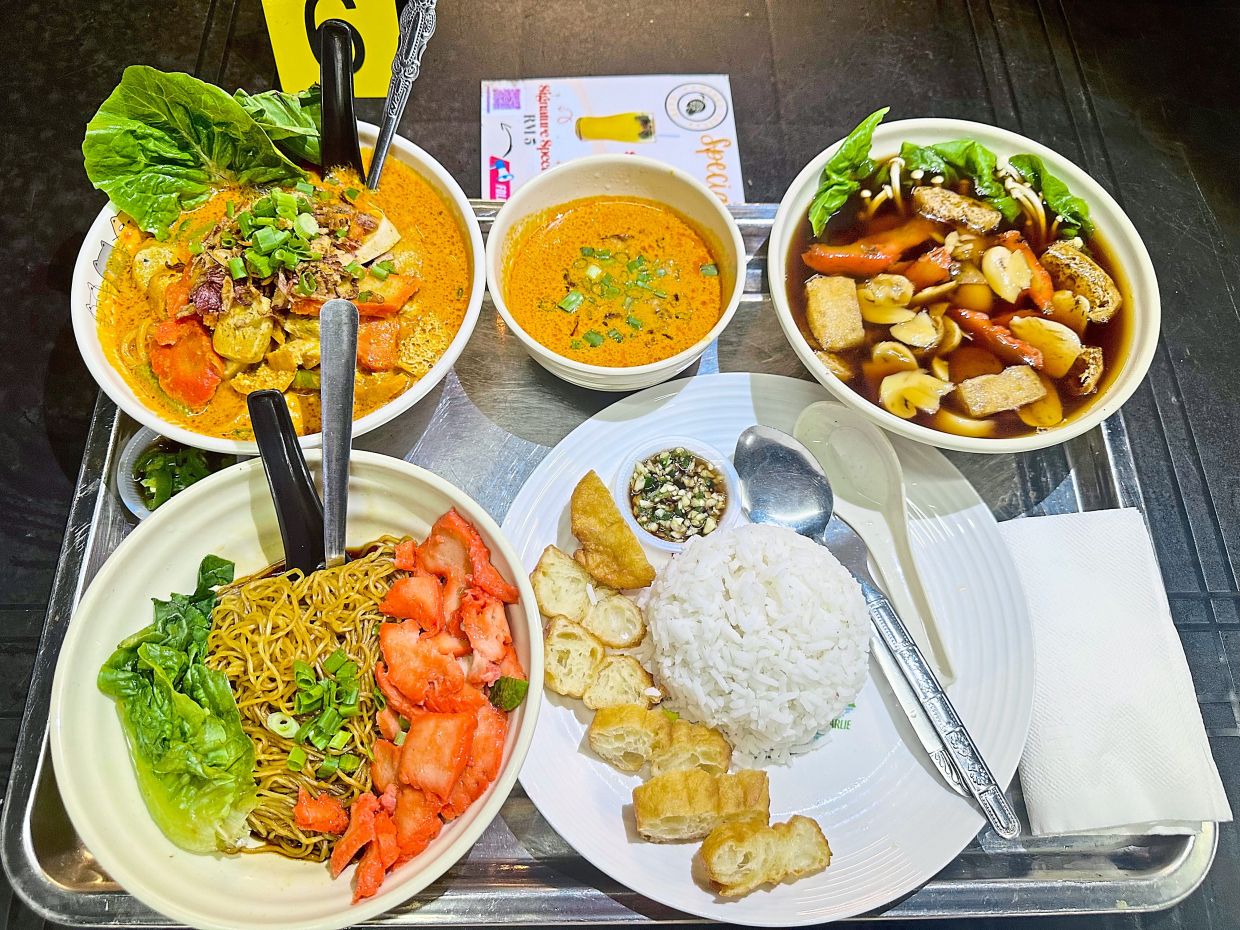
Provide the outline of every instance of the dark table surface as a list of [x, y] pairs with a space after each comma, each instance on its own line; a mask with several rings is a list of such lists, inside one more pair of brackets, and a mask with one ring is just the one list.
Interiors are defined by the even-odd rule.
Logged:
[[[477, 196], [479, 81], [488, 78], [667, 72], [727, 72], [731, 77], [748, 200], [775, 202], [804, 163], [878, 105], [892, 104], [891, 118], [942, 115], [994, 123], [1034, 137], [1081, 164], [1115, 195], [1145, 238], [1158, 272], [1163, 302], [1163, 338], [1148, 379], [1124, 410], [1164, 575], [1212, 745], [1235, 809], [1240, 809], [1240, 724], [1234, 684], [1240, 673], [1240, 459], [1237, 280], [1240, 269], [1240, 57], [1240, 6], [1225, 3], [1106, 0], [1062, 4], [1049, 0], [833, 0], [829, 2], [504, 0], [440, 0], [438, 27], [401, 131], [438, 157], [471, 196]], [[85, 122], [131, 62], [190, 72], [230, 89], [272, 87], [276, 76], [259, 0], [5, 0], [7, 59], [0, 69], [4, 133], [0, 137], [0, 242], [11, 274], [0, 310], [0, 779], [7, 772], [96, 387], [78, 357], [69, 323], [68, 296], [72, 260], [102, 199], [81, 172], [80, 143]], [[1228, 928], [1240, 926], [1240, 847], [1236, 828], [1225, 825], [1215, 866], [1202, 888], [1173, 910], [1146, 916], [1025, 920], [1038, 928]], [[44, 926], [0, 881], [0, 911], [13, 929]], [[379, 104], [367, 102], [360, 114], [375, 120]]]

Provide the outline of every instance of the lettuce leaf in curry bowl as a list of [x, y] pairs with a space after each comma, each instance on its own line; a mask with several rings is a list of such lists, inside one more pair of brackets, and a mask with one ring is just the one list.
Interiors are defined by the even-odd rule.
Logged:
[[258, 123], [272, 141], [289, 155], [314, 165], [321, 164], [321, 91], [317, 84], [297, 94], [290, 94], [275, 90], [271, 90], [251, 95], [240, 88], [232, 96]]
[[246, 818], [257, 802], [253, 745], [242, 729], [240, 716], [227, 676], [204, 665], [216, 587], [233, 579], [233, 563], [208, 555], [200, 566], [197, 587], [193, 595], [173, 594], [166, 601], [154, 599], [154, 622], [121, 642], [99, 672], [98, 685], [103, 693], [115, 699], [143, 798], [156, 824], [177, 845], [194, 853], [230, 849], [246, 829]]
[[305, 177], [305, 172], [280, 152], [274, 142], [241, 103], [222, 90], [183, 73], [165, 73], [144, 65], [127, 67], [121, 81], [88, 124], [83, 146], [86, 172], [93, 186], [107, 193], [113, 203], [148, 231], [160, 233], [184, 211], [203, 205], [214, 187], [223, 183], [256, 186]]

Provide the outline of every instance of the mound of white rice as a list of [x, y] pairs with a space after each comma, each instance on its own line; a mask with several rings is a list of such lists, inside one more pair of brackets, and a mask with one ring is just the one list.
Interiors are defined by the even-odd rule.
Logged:
[[659, 575], [646, 601], [648, 667], [669, 699], [663, 704], [693, 721], [718, 727], [739, 754], [749, 759], [786, 762], [792, 754], [806, 750], [855, 697], [865, 681], [871, 623], [858, 583], [828, 550], [786, 529], [744, 524], [694, 540]]

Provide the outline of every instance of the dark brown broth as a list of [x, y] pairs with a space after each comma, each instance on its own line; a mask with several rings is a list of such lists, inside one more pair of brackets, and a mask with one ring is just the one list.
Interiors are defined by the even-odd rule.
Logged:
[[[789, 303], [801, 334], [811, 345], [815, 344], [807, 324], [805, 283], [816, 273], [802, 262], [801, 254], [815, 241], [841, 245], [891, 228], [903, 220], [894, 208], [877, 210], [874, 217], [862, 222], [858, 214], [864, 202], [855, 194], [831, 220], [820, 239], [815, 240], [807, 218], [803, 220], [789, 247], [785, 262], [785, 280]], [[1134, 311], [1126, 278], [1099, 236], [1095, 235], [1086, 241], [1086, 252], [1115, 280], [1124, 301], [1113, 318], [1105, 324], [1089, 323], [1082, 337], [1083, 344], [1101, 347], [1104, 355], [1104, 374], [1098, 390], [1086, 397], [1074, 397], [1060, 390], [1065, 423], [1083, 414], [1108, 390], [1121, 366], [1125, 363], [1130, 343], [1130, 314]], [[879, 382], [872, 382], [861, 372], [860, 363], [868, 358], [873, 344], [888, 338], [888, 327], [865, 322], [867, 343], [855, 349], [834, 353], [852, 365], [858, 373], [846, 384], [874, 404], [879, 405]], [[991, 438], [1006, 438], [1030, 435], [1039, 431], [1024, 423], [1013, 410], [991, 416], [997, 427]], [[919, 411], [911, 421], [933, 429], [932, 415]], [[996, 297], [995, 316], [1015, 308]], [[964, 413], [949, 394], [944, 400], [944, 406], [958, 413]], [[999, 231], [1021, 228], [1005, 221]], [[931, 243], [924, 249], [908, 253], [906, 257], [913, 257], [935, 245]]]

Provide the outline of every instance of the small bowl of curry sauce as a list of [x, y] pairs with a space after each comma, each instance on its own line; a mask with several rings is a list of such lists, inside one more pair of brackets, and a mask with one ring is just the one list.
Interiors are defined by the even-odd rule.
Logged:
[[731, 321], [744, 288], [745, 250], [738, 226], [724, 205], [699, 180], [671, 166], [645, 157], [600, 155], [567, 162], [531, 180], [503, 205], [493, 223], [487, 245], [488, 286], [499, 315], [535, 361], [565, 381], [596, 390], [631, 391], [663, 382], [693, 364]]

